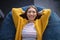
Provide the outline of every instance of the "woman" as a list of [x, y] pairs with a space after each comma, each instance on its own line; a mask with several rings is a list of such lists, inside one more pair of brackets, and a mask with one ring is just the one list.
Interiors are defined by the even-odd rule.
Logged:
[[42, 11], [38, 12], [36, 7], [34, 6], [29, 6], [25, 12], [20, 8], [13, 8], [12, 11], [12, 15], [13, 19], [16, 29], [16, 31], [15, 40], [42, 40], [42, 37], [43, 33], [45, 30], [47, 26], [49, 18], [51, 11], [50, 9], [43, 9]]

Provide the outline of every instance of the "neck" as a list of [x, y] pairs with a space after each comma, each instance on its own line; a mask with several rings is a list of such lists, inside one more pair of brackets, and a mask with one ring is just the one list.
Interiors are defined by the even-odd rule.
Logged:
[[32, 20], [27, 21], [30, 23], [34, 22], [34, 20], [30, 21]]

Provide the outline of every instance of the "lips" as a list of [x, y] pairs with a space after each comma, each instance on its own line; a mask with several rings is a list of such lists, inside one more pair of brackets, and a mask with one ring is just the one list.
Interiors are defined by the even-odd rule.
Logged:
[[34, 16], [30, 16], [28, 17], [34, 18]]

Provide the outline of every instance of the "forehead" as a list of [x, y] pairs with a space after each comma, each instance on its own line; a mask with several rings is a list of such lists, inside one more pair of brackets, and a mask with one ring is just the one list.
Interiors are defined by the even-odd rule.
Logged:
[[36, 9], [31, 7], [31, 8], [28, 9], [28, 11], [36, 11]]

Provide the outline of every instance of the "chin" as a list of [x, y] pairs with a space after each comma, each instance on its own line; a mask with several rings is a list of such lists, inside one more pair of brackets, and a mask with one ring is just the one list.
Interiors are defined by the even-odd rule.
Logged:
[[29, 18], [29, 20], [34, 21], [34, 18]]
[[34, 21], [34, 19], [31, 19], [31, 21]]

